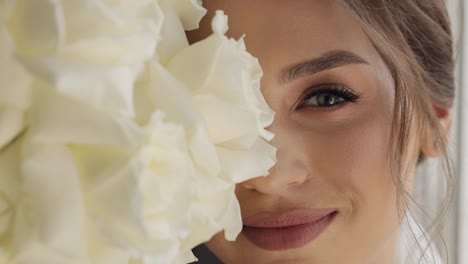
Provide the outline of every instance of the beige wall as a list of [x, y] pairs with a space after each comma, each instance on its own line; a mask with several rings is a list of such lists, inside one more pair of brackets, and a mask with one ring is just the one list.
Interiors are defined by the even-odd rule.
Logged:
[[453, 156], [456, 163], [458, 198], [453, 216], [446, 232], [449, 239], [449, 245], [452, 252], [452, 263], [457, 264], [463, 264], [468, 263], [468, 46], [468, 26], [466, 18], [468, 14], [468, 3], [464, 0], [447, 0], [452, 21], [456, 42], [458, 66], [456, 76], [458, 81], [457, 94], [457, 102], [455, 108], [455, 119], [452, 142], [453, 150]]
[[[450, 257], [450, 264], [468, 264], [468, 45], [468, 23], [463, 21], [463, 17], [468, 15], [468, 4], [467, 0], [446, 0], [451, 18], [455, 40], [456, 58], [458, 63], [456, 72], [457, 86], [457, 100], [454, 109], [454, 123], [450, 145], [456, 171], [458, 195], [454, 209], [445, 230]], [[443, 194], [444, 186], [444, 179], [440, 176], [442, 172], [441, 163], [437, 160], [430, 160], [419, 168], [414, 191], [418, 200], [430, 214], [438, 211]]]
[[458, 237], [457, 241], [458, 257], [458, 264], [468, 263], [468, 46], [468, 22], [467, 18], [468, 14], [468, 3], [464, 0], [459, 0], [461, 8], [459, 9], [462, 13], [460, 16], [461, 20], [460, 25], [462, 40], [460, 62], [460, 68], [459, 75], [460, 79], [459, 96], [460, 99], [458, 108], [459, 110], [457, 131], [458, 135], [458, 144], [459, 148], [458, 155], [459, 189], [458, 212], [458, 225], [457, 231]]

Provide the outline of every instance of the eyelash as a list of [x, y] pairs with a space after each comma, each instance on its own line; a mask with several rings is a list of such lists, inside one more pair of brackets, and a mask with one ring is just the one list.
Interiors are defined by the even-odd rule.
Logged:
[[[360, 99], [360, 95], [353, 92], [349, 89], [337, 84], [322, 84], [312, 88], [305, 92], [297, 108], [299, 109], [307, 107], [315, 107], [327, 110], [337, 107], [343, 103], [352, 102], [356, 102]], [[309, 100], [316, 96], [322, 95], [325, 94], [329, 94], [343, 99], [344, 100], [339, 102], [332, 105], [325, 106], [315, 105], [306, 105]]]

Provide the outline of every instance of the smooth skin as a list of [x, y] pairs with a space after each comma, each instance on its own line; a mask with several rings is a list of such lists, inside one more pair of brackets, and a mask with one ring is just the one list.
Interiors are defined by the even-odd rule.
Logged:
[[[243, 217], [262, 212], [278, 212], [293, 208], [337, 208], [338, 213], [334, 221], [320, 236], [303, 247], [277, 251], [264, 250], [251, 243], [241, 234], [235, 242], [226, 241], [223, 234], [219, 233], [207, 243], [208, 248], [225, 263], [250, 263], [367, 264], [395, 264], [396, 246], [400, 222], [396, 204], [397, 191], [390, 172], [389, 144], [394, 102], [394, 83], [388, 69], [372, 43], [359, 24], [336, 0], [295, 0], [291, 1], [247, 0], [204, 0], [203, 4], [210, 12], [204, 19], [199, 30], [188, 32], [189, 42], [195, 42], [211, 34], [210, 22], [215, 10], [222, 9], [229, 17], [229, 36], [237, 39], [244, 34], [247, 50], [258, 58], [263, 69], [262, 91], [271, 108], [276, 112], [275, 120], [269, 128], [276, 136], [271, 142], [277, 149], [278, 162], [270, 171], [270, 176], [256, 178], [237, 185], [236, 191]], [[339, 87], [359, 97], [353, 101], [338, 94], [327, 92], [328, 87]], [[415, 159], [424, 143], [414, 134], [409, 147]], [[316, 94], [305, 97], [312, 92]]]

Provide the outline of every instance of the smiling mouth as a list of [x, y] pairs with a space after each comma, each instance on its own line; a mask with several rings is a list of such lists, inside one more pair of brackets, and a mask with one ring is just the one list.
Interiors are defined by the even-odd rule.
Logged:
[[266, 250], [275, 251], [297, 248], [301, 247], [316, 239], [333, 221], [338, 213], [337, 209], [307, 209], [303, 210], [295, 210], [285, 213], [270, 213], [260, 214], [251, 218], [244, 222], [242, 233], [249, 241], [258, 247]]

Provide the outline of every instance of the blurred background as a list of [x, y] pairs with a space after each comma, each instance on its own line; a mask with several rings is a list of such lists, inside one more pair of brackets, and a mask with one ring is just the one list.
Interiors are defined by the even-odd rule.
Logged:
[[458, 89], [456, 109], [457, 110], [452, 142], [457, 180], [457, 185], [458, 191], [455, 209], [452, 215], [451, 223], [448, 227], [447, 233], [451, 243], [449, 244], [453, 259], [455, 264], [464, 264], [468, 263], [468, 170], [468, 22], [467, 18], [468, 14], [468, 2], [465, 0], [448, 0], [449, 10], [452, 20], [453, 28], [457, 42], [457, 52], [458, 66], [457, 71]]
[[[450, 143], [454, 165], [456, 180], [456, 187], [457, 191], [454, 210], [453, 210], [448, 223], [444, 231], [446, 235], [450, 258], [450, 264], [468, 264], [468, 0], [446, 0], [451, 18], [454, 35], [457, 65], [456, 74], [457, 87], [456, 102], [454, 109], [454, 120], [452, 133], [452, 137]], [[430, 160], [420, 167], [418, 173], [421, 177], [417, 177], [418, 183], [415, 191], [419, 201], [428, 212], [435, 212], [440, 205], [440, 201], [444, 191], [444, 180], [441, 176], [441, 164], [436, 160]]]

